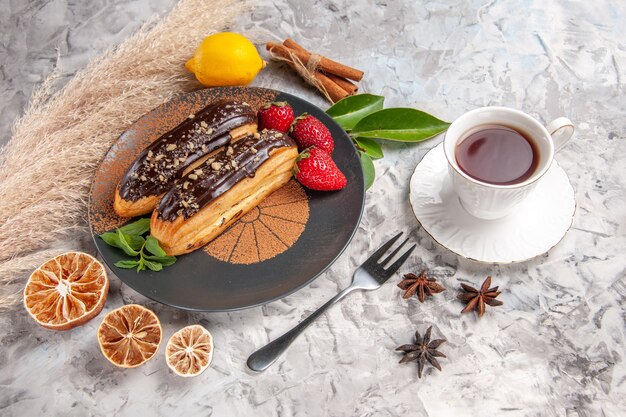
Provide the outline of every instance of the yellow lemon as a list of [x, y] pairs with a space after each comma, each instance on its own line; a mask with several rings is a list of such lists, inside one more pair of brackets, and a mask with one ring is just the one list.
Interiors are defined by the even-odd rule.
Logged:
[[266, 64], [259, 55], [254, 45], [247, 38], [240, 34], [229, 32], [223, 32], [209, 36], [202, 41], [192, 58], [186, 62], [185, 66], [190, 72], [194, 73], [198, 81], [207, 87], [222, 86], [245, 85], [249, 84]]

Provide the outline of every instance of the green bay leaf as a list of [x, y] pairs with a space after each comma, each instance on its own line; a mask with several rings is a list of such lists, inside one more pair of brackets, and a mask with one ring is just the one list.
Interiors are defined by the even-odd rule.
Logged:
[[373, 184], [375, 179], [375, 168], [372, 160], [369, 155], [361, 152], [360, 155], [361, 163], [364, 174], [365, 186], [366, 190], [370, 188]]
[[339, 101], [329, 108], [326, 112], [330, 116], [345, 130], [350, 130], [362, 119], [366, 116], [383, 108], [384, 97], [370, 94], [359, 94], [357, 95], [349, 96]]
[[382, 158], [384, 156], [383, 151], [379, 143], [373, 139], [356, 137], [358, 138], [354, 139], [358, 147], [360, 148], [359, 151], [363, 152], [370, 156], [371, 158], [376, 159]]
[[391, 108], [378, 111], [367, 116], [359, 121], [352, 130], [351, 134], [356, 137], [374, 138], [400, 141], [407, 142], [419, 142], [432, 137], [446, 130], [450, 124], [422, 111], [410, 108]]

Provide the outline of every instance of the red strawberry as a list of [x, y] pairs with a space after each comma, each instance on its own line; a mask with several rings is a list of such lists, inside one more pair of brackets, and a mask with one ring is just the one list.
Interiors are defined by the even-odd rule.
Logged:
[[292, 107], [286, 102], [276, 102], [272, 103], [266, 103], [258, 112], [259, 130], [268, 129], [274, 129], [286, 133], [289, 129], [294, 120], [294, 113]]
[[338, 190], [344, 188], [347, 183], [346, 177], [338, 168], [328, 153], [322, 149], [313, 147], [304, 151], [299, 155], [294, 168], [296, 179], [303, 185], [310, 189], [324, 191]]
[[319, 120], [313, 116], [304, 113], [297, 118], [291, 128], [290, 132], [290, 136], [295, 139], [301, 149], [305, 149], [314, 146], [325, 151], [329, 154], [331, 154], [334, 148], [334, 142], [330, 132], [326, 126]]

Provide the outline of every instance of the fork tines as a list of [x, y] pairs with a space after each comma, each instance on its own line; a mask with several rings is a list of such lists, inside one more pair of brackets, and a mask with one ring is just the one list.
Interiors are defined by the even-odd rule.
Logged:
[[379, 273], [383, 272], [386, 277], [390, 276], [397, 271], [400, 267], [408, 258], [415, 248], [415, 244], [408, 249], [405, 253], [386, 269], [384, 269], [385, 265], [389, 263], [394, 258], [407, 242], [409, 239], [407, 238], [390, 254], [381, 262], [377, 262], [393, 245], [402, 235], [402, 231], [388, 241], [369, 257], [365, 262], [363, 266], [378, 270]]

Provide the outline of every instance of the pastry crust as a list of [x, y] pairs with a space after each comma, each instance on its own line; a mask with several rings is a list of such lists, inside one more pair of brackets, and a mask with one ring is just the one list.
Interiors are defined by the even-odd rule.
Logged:
[[125, 200], [120, 196], [119, 187], [116, 187], [114, 199], [114, 211], [121, 217], [126, 217], [130, 218], [147, 214], [153, 211], [163, 194], [156, 196], [151, 196], [143, 197], [136, 201]]
[[255, 169], [253, 176], [246, 176], [217, 198], [213, 199], [188, 218], [181, 214], [172, 219], [167, 220], [162, 217], [165, 203], [172, 204], [170, 193], [174, 194], [175, 190], [170, 191], [154, 212], [151, 218], [151, 233], [158, 241], [167, 254], [173, 256], [191, 252], [203, 246], [215, 238], [241, 217], [255, 207], [269, 195], [273, 192], [286, 184], [292, 176], [292, 170], [298, 153], [296, 144], [289, 138], [287, 146], [281, 146], [273, 148], [268, 151], [269, 158]]
[[[158, 203], [165, 193], [161, 193], [158, 195], [150, 195], [143, 197], [135, 201], [127, 200], [121, 197], [118, 186], [116, 189], [114, 199], [114, 211], [121, 217], [131, 218], [144, 215], [152, 212], [156, 207]], [[248, 124], [235, 129], [230, 132], [231, 142], [236, 141], [246, 136], [256, 132], [257, 124]], [[219, 152], [222, 148], [220, 148], [202, 157], [185, 169], [183, 176], [191, 172], [206, 161], [210, 157]], [[172, 186], [178, 178], [170, 180]]]
[[230, 100], [224, 100], [208, 106], [192, 118], [185, 121], [150, 144], [131, 165], [116, 188], [113, 207], [116, 213], [122, 217], [133, 217], [147, 214], [154, 210], [158, 202], [177, 180], [205, 162], [208, 157], [222, 147], [245, 136], [257, 132], [256, 114], [249, 105]]

